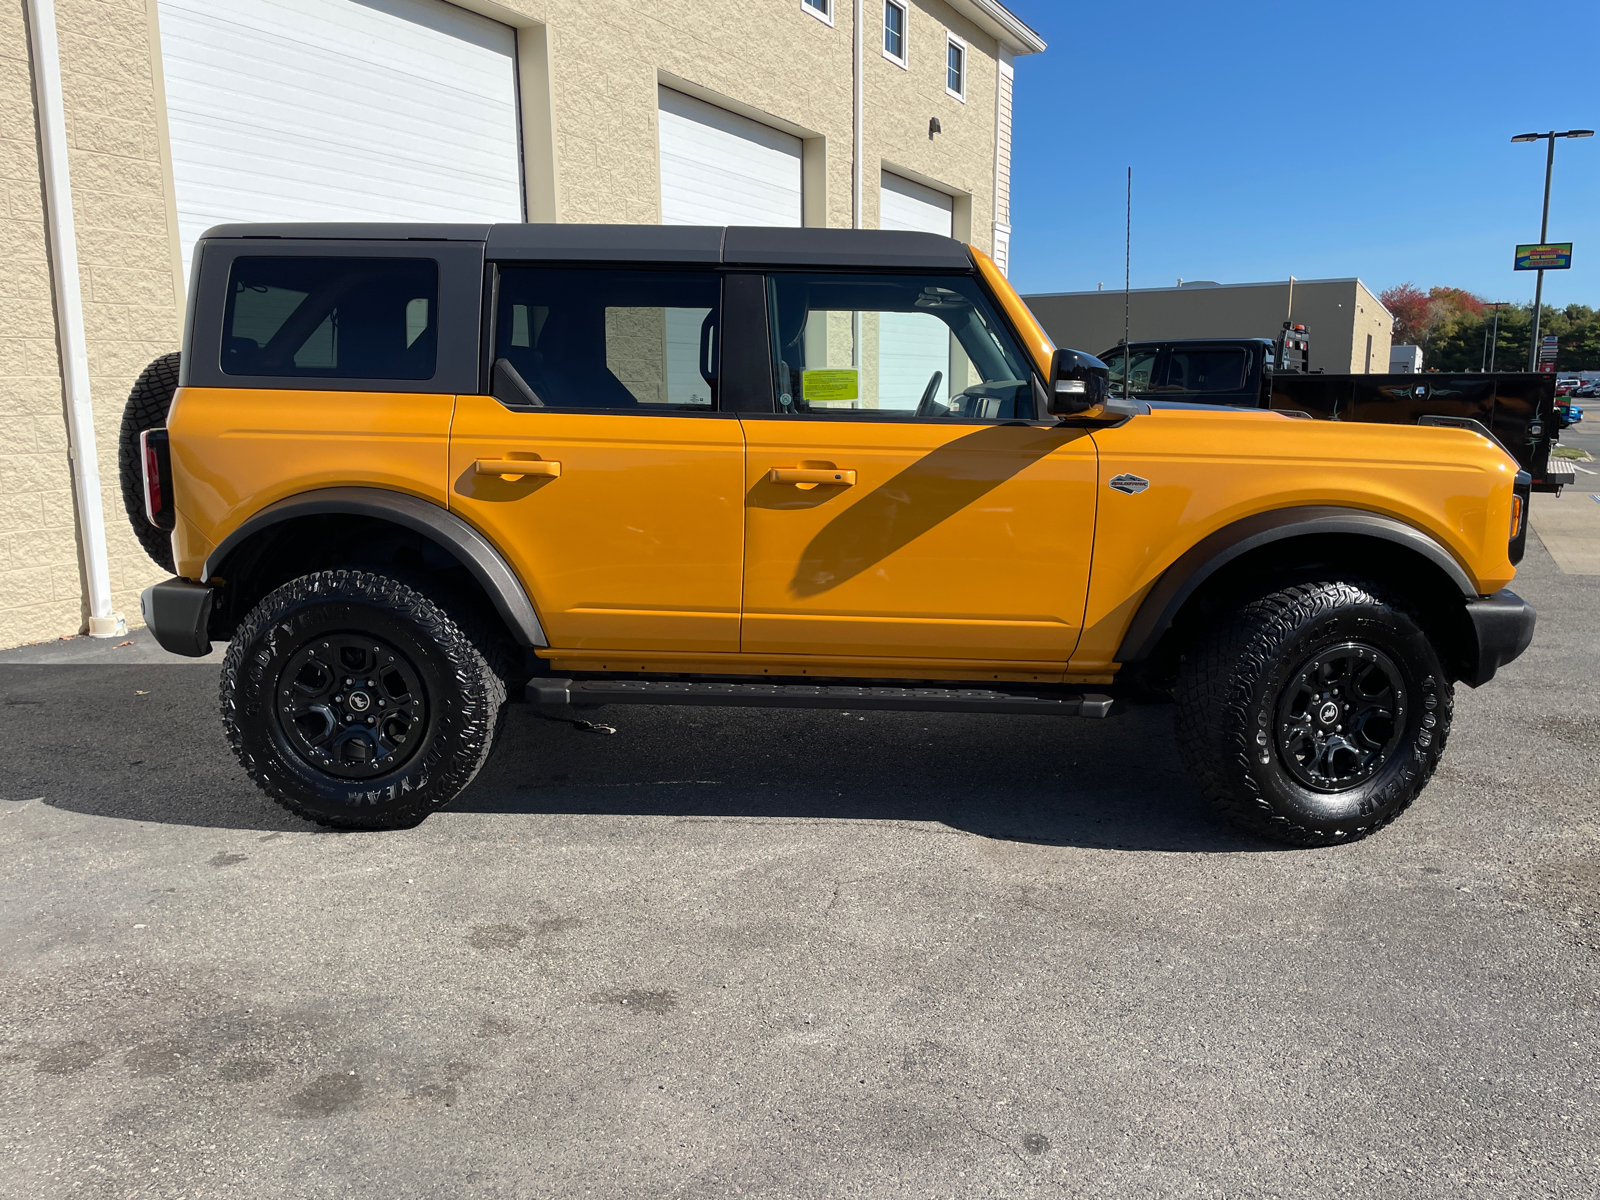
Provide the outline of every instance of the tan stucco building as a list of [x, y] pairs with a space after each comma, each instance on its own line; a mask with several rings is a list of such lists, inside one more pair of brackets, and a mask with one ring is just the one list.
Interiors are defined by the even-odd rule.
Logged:
[[[89, 626], [97, 577], [106, 607], [137, 623], [138, 591], [161, 576], [127, 529], [117, 479], [117, 431], [129, 386], [148, 361], [179, 346], [187, 258], [201, 229], [229, 220], [500, 220], [816, 225], [939, 229], [1008, 259], [1012, 61], [1045, 45], [996, 0], [707, 0], [691, 7], [626, 0], [187, 0], [2, 0], [0, 27], [0, 285], [9, 318], [0, 332], [0, 646], [76, 633]], [[91, 439], [97, 472], [85, 465], [75, 489], [71, 452]], [[76, 286], [51, 234], [76, 251]], [[86, 362], [86, 386], [73, 385], [72, 346]]]
[[1195, 338], [1276, 338], [1292, 312], [1293, 323], [1305, 325], [1310, 336], [1310, 368], [1331, 373], [1387, 373], [1394, 318], [1359, 278], [1293, 280], [1282, 281], [1236, 284], [1192, 282], [1169, 288], [1138, 288], [1125, 295], [1121, 290], [1065, 292], [1025, 296], [1025, 300], [1056, 344], [1099, 354], [1123, 341], [1125, 323], [1133, 342]]

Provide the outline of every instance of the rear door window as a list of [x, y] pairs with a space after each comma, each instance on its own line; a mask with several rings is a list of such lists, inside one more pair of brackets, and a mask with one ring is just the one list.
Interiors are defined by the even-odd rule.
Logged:
[[715, 406], [720, 353], [719, 336], [721, 281], [718, 273], [614, 269], [573, 269], [503, 266], [499, 270], [498, 303], [494, 349], [495, 396], [534, 407], [632, 410], [636, 412], [711, 411]]
[[433, 259], [328, 257], [240, 257], [232, 263], [224, 321], [221, 364], [226, 375], [247, 376], [419, 380], [432, 378], [437, 366], [439, 267]]

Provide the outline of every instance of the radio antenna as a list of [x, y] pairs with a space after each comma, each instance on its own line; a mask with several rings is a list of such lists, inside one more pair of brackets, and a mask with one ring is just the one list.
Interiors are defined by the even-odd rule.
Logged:
[[[1127, 176], [1127, 200], [1125, 234], [1125, 284], [1124, 347], [1128, 346], [1130, 341], [1131, 261], [1131, 195], [1132, 169], [1130, 165]], [[1129, 351], [1124, 351], [1124, 366], [1125, 378], [1129, 368]], [[1132, 382], [1125, 380], [1130, 386]]]

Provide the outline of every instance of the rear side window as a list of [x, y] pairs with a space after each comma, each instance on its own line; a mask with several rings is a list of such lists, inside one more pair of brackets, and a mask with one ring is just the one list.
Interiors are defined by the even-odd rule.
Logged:
[[1207, 394], [1241, 391], [1246, 385], [1246, 352], [1241, 348], [1206, 348], [1196, 349], [1174, 348], [1169, 355], [1165, 384], [1152, 389], [1158, 393]]
[[526, 403], [537, 407], [623, 409], [640, 411], [711, 410], [715, 404], [719, 351], [720, 276], [713, 272], [697, 272], [501, 267], [494, 357], [498, 376], [508, 364]]
[[438, 264], [432, 259], [327, 257], [240, 257], [232, 264], [223, 329], [222, 370], [228, 375], [415, 380], [431, 379], [436, 371], [439, 279]]

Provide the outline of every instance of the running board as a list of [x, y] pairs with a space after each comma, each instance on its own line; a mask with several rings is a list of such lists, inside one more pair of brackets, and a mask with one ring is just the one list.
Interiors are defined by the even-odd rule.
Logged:
[[869, 687], [678, 681], [535, 679], [527, 684], [527, 699], [542, 708], [587, 707], [611, 704], [664, 704], [786, 708], [1051, 715], [1102, 718], [1112, 715], [1115, 700], [1109, 695], [1065, 692], [1041, 694], [1000, 692], [995, 690], [873, 686]]

